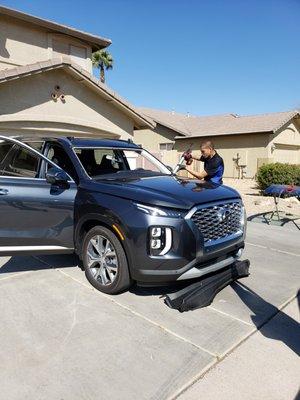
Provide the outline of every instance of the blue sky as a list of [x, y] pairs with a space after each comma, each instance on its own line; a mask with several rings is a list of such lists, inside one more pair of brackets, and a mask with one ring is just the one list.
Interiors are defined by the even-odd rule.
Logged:
[[112, 39], [113, 43], [109, 49], [115, 60], [114, 70], [107, 72], [107, 83], [121, 95], [137, 105], [202, 115], [226, 113], [251, 114], [286, 110], [300, 108], [300, 25], [299, 21], [300, 9], [300, 0], [102, 0], [94, 1], [72, 0], [54, 0], [50, 1], [32, 0], [0, 0], [1, 4], [10, 7]]

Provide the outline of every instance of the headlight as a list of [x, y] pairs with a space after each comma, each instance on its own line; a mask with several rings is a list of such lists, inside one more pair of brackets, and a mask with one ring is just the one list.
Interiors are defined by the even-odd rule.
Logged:
[[160, 216], [165, 217], [178, 218], [182, 217], [183, 213], [181, 211], [169, 209], [164, 209], [156, 207], [146, 205], [138, 203], [133, 203], [138, 209], [146, 214], [153, 216]]

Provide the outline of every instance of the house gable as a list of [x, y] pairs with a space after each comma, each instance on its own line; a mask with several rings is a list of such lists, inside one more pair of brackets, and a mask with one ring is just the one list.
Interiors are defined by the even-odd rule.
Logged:
[[[1, 84], [0, 99], [0, 130], [2, 134], [38, 134], [45, 135], [48, 131], [55, 132], [59, 135], [77, 135], [81, 136], [94, 135], [101, 137], [118, 137], [127, 138], [132, 137], [134, 121], [108, 101], [99, 95], [96, 91], [92, 90], [62, 68], [58, 68], [34, 75], [30, 75], [22, 78], [11, 80]], [[54, 101], [51, 95], [57, 92], [58, 98]], [[59, 98], [63, 95], [64, 99]], [[59, 90], [55, 89], [59, 86]]]

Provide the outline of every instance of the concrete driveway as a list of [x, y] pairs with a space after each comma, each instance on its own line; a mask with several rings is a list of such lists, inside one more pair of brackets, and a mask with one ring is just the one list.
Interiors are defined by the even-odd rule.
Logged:
[[[290, 368], [278, 367], [274, 373], [280, 376], [274, 394], [272, 388], [264, 387], [264, 391], [270, 394], [270, 399], [287, 399], [292, 397], [276, 397], [276, 392], [289, 396], [297, 391], [300, 372], [298, 361], [299, 349], [298, 307], [289, 317], [284, 308], [292, 306], [298, 290], [300, 281], [300, 232], [249, 222], [245, 257], [251, 260], [251, 276], [227, 287], [217, 295], [212, 305], [206, 308], [181, 314], [168, 308], [160, 297], [164, 289], [135, 289], [131, 292], [112, 297], [103, 294], [93, 289], [86, 280], [83, 272], [75, 266], [71, 256], [59, 256], [0, 258], [0, 313], [1, 317], [0, 334], [0, 378], [1, 398], [8, 400], [45, 399], [65, 400], [102, 399], [170, 399], [179, 398], [196, 399], [203, 397], [202, 384], [206, 394], [216, 391], [221, 378], [212, 374], [238, 355], [244, 363], [244, 370], [237, 362], [226, 367], [240, 379], [237, 398], [247, 399], [246, 393], [241, 393], [243, 374], [249, 379], [250, 374], [267, 373], [263, 366], [264, 358], [261, 352], [265, 345], [259, 341], [252, 344], [256, 334], [262, 339], [283, 344]], [[273, 320], [282, 317], [283, 330], [272, 328]], [[229, 389], [228, 399], [235, 391], [234, 378]], [[268, 398], [250, 393], [249, 398]], [[255, 364], [255, 351], [262, 357], [256, 359], [260, 366]], [[251, 355], [252, 360], [247, 371], [247, 359]], [[244, 346], [250, 346], [249, 352], [242, 353]], [[276, 351], [272, 355], [276, 363]]]

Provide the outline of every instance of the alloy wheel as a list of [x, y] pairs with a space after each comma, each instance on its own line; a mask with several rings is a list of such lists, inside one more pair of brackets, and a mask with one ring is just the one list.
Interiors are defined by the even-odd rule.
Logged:
[[112, 284], [116, 278], [118, 270], [118, 261], [115, 249], [112, 243], [105, 237], [101, 235], [94, 235], [90, 240], [88, 244], [87, 250], [88, 266], [92, 272], [93, 278], [101, 284], [106, 286]]

